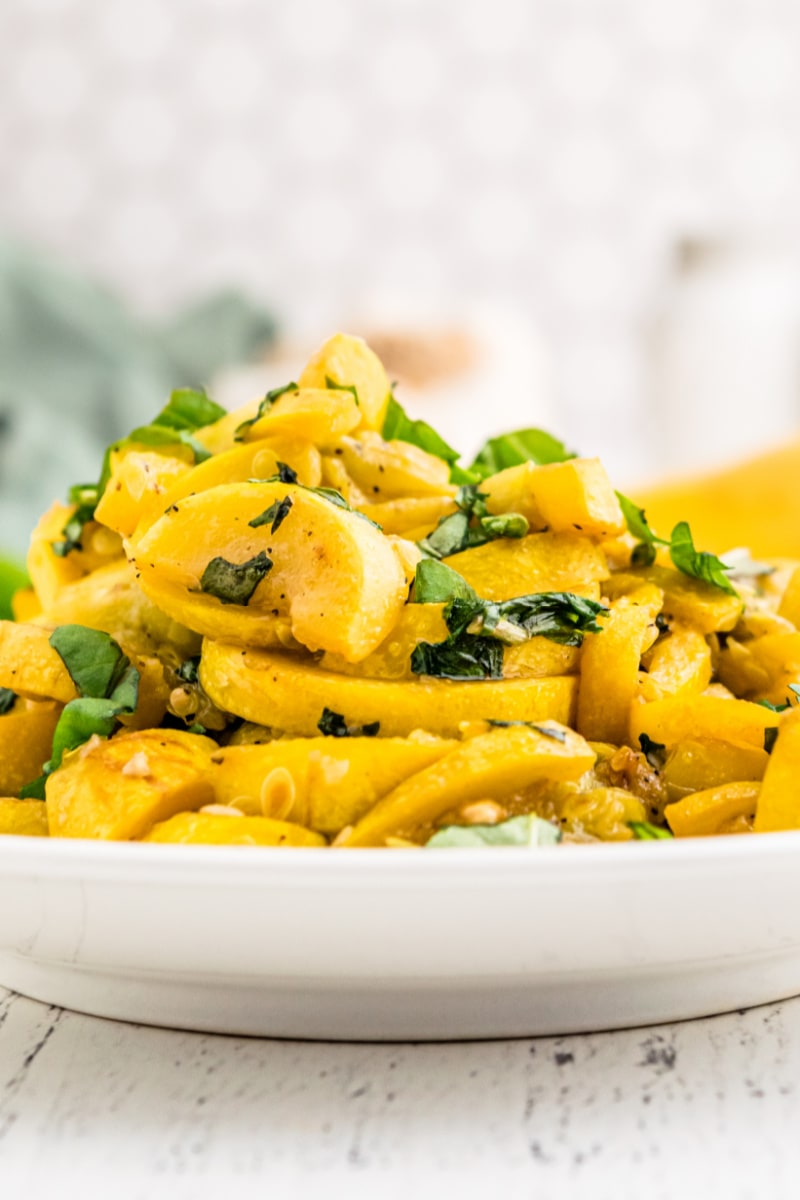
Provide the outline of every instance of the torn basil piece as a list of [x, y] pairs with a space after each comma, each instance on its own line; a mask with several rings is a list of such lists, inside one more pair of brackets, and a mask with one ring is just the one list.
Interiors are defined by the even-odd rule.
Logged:
[[260, 515], [248, 522], [249, 526], [255, 528], [270, 524], [271, 526], [270, 532], [275, 533], [288, 515], [293, 505], [292, 499], [287, 496], [279, 501], [275, 501]]
[[[260, 402], [255, 416], [240, 423], [234, 433], [234, 441], [243, 441], [246, 433], [256, 422], [269, 413], [274, 403], [282, 396], [290, 392], [299, 390], [296, 382], [291, 381], [287, 384], [268, 391]], [[285, 482], [294, 482], [294, 480], [285, 480]]]
[[376, 737], [381, 727], [379, 721], [366, 724], [362, 726], [354, 725], [348, 725], [343, 715], [336, 712], [325, 706], [317, 726], [318, 730], [324, 736], [340, 738], [347, 737]]
[[6, 714], [12, 710], [17, 698], [16, 694], [10, 689], [3, 687], [0, 690], [0, 716]]
[[453, 680], [488, 679], [501, 679], [503, 675], [503, 645], [494, 638], [463, 635], [438, 643], [421, 642], [413, 650], [410, 661], [411, 669], [414, 674]]
[[628, 825], [632, 832], [635, 840], [668, 840], [672, 839], [674, 835], [667, 828], [656, 826], [648, 822], [629, 821]]
[[453, 467], [460, 455], [424, 420], [413, 420], [408, 417], [403, 407], [390, 392], [381, 433], [382, 437], [387, 441], [397, 440], [409, 443], [441, 459]]
[[330, 390], [335, 390], [349, 392], [354, 398], [356, 405], [360, 406], [357, 388], [353, 385], [348, 385], [339, 383], [330, 376], [326, 375], [325, 380], [326, 388]]
[[574, 453], [568, 451], [564, 444], [552, 435], [540, 429], [532, 428], [512, 432], [489, 439], [484, 444], [469, 469], [482, 479], [508, 468], [530, 462], [540, 465], [562, 462], [577, 457]]
[[561, 833], [558, 827], [551, 822], [532, 814], [525, 814], [494, 825], [448, 826], [435, 833], [426, 844], [426, 848], [440, 849], [445, 848], [467, 848], [493, 846], [537, 847], [557, 844], [561, 839]]
[[209, 562], [202, 575], [199, 590], [215, 597], [225, 604], [247, 605], [261, 581], [266, 577], [273, 565], [272, 560], [262, 551], [251, 559], [241, 564], [232, 563], [220, 556], [216, 557]]
[[58, 626], [49, 638], [49, 643], [62, 660], [80, 697], [107, 698], [124, 676], [131, 663], [113, 638], [109, 634], [77, 624]]

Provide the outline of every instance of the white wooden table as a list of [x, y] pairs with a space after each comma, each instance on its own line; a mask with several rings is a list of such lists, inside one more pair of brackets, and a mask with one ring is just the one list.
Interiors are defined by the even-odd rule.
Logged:
[[662, 1197], [775, 1198], [800, 1196], [800, 1000], [708, 1020], [658, 1028], [560, 1039], [441, 1045], [346, 1045], [260, 1041], [171, 1032], [91, 1019], [0, 992], [0, 1193], [6, 1198], [148, 1200], [152, 1197], [221, 1199], [260, 1196], [483, 1197], [563, 1197], [598, 1200], [658, 1200]]

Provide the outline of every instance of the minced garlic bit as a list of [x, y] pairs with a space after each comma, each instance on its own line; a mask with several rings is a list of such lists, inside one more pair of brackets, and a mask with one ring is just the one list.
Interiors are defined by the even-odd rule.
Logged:
[[232, 806], [212, 803], [203, 807], [199, 811], [200, 813], [214, 816], [233, 817], [243, 817], [244, 815], [240, 810]]
[[151, 776], [152, 772], [149, 761], [144, 751], [137, 751], [122, 768], [121, 774], [131, 777], [144, 778]]

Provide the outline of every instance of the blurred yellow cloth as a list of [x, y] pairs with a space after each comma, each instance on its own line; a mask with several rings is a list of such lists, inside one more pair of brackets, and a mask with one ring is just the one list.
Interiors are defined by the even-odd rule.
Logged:
[[696, 547], [720, 554], [738, 547], [747, 547], [755, 558], [800, 558], [800, 437], [781, 447], [735, 465], [701, 475], [668, 481], [657, 486], [633, 491], [632, 496], [645, 510], [648, 521], [657, 532], [667, 535], [678, 521], [686, 520], [690, 523]]

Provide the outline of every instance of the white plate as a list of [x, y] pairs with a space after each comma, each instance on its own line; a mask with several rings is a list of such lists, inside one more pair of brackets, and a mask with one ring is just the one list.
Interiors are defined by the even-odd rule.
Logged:
[[304, 1038], [405, 1040], [499, 1037], [597, 1030], [700, 1016], [787, 997], [800, 992], [800, 833], [541, 849], [340, 852], [116, 844], [0, 838], [0, 983], [31, 997], [101, 1016], [197, 1030]]

